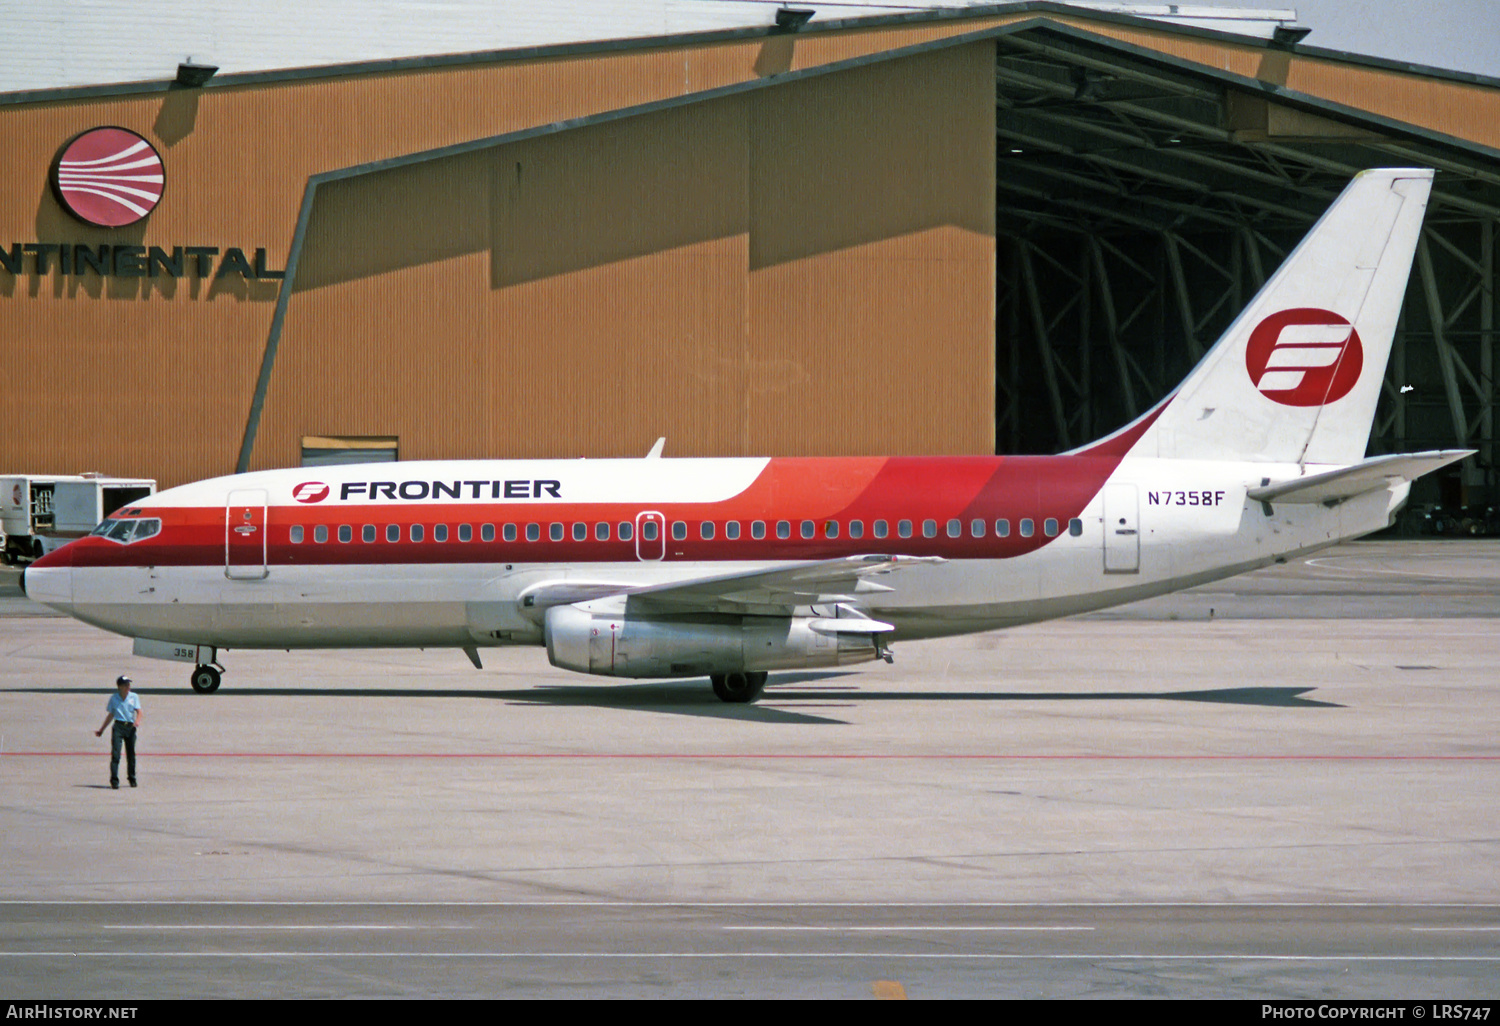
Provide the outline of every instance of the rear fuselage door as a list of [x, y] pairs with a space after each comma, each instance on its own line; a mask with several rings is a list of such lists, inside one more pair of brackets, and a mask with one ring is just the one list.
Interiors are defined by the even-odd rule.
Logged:
[[264, 489], [232, 490], [226, 500], [226, 576], [231, 579], [244, 580], [258, 580], [268, 577], [266, 529], [266, 511], [268, 495]]
[[1140, 545], [1138, 491], [1134, 484], [1107, 484], [1103, 490], [1104, 528], [1104, 572], [1109, 573], [1139, 573]]

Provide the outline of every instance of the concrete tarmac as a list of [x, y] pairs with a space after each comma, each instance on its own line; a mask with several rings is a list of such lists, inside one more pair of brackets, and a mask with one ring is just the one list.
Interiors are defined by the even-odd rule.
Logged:
[[[208, 697], [188, 690], [186, 665], [133, 659], [129, 642], [39, 610], [0, 591], [0, 998], [356, 996], [992, 996], [1493, 999], [1500, 990], [1500, 631], [1500, 543], [1364, 542], [1221, 584], [1086, 617], [975, 637], [897, 646], [895, 665], [778, 675], [755, 707], [719, 704], [704, 681], [617, 684], [551, 669], [540, 651], [487, 652], [482, 673], [455, 651], [227, 652], [224, 689]], [[139, 789], [108, 789], [107, 739], [94, 739], [115, 674], [131, 673], [144, 700]]]

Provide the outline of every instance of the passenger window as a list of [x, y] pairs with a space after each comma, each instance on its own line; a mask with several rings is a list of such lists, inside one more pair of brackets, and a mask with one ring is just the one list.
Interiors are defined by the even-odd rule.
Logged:
[[649, 542], [658, 540], [659, 528], [657, 522], [653, 520], [646, 520], [641, 525], [641, 531], [642, 539]]
[[502, 526], [502, 537], [505, 542], [516, 542], [518, 535], [517, 525], [511, 523], [507, 523]]
[[1047, 537], [1055, 537], [1059, 532], [1059, 525], [1057, 519], [1053, 518], [1047, 518], [1044, 522], [1044, 532]]
[[560, 542], [564, 540], [565, 534], [565, 528], [562, 523], [554, 522], [549, 525], [549, 537], [552, 542]]
[[972, 538], [982, 538], [985, 536], [986, 522], [982, 519], [973, 519], [970, 526]]
[[910, 538], [912, 535], [912, 521], [903, 519], [899, 521], [897, 527], [898, 535], [902, 538]]
[[409, 534], [411, 542], [418, 543], [423, 542], [425, 537], [425, 530], [423, 525], [419, 524], [414, 524], [410, 526]]
[[956, 519], [951, 519], [947, 522], [946, 529], [948, 538], [957, 538], [961, 536], [962, 532], [962, 526], [960, 520]]
[[685, 540], [687, 532], [687, 527], [686, 522], [678, 521], [672, 523], [672, 539], [678, 541]]
[[371, 543], [375, 542], [377, 535], [376, 526], [367, 524], [362, 527], [361, 535], [363, 543]]
[[937, 531], [937, 526], [935, 520], [929, 519], [924, 519], [922, 526], [923, 538], [932, 538], [936, 537]]
[[787, 521], [778, 521], [776, 527], [776, 535], [778, 539], [786, 539], [790, 538], [791, 532], [791, 524]]
[[481, 540], [484, 542], [493, 542], [495, 538], [495, 528], [493, 524], [485, 523], [481, 528]]
[[629, 522], [620, 522], [618, 526], [618, 536], [621, 541], [631, 541], [633, 537], [633, 525]]
[[289, 537], [291, 544], [301, 544], [304, 539], [304, 528], [300, 525], [294, 525], [290, 527]]
[[540, 540], [540, 525], [536, 523], [527, 523], [525, 529], [525, 537], [528, 542], [535, 542]]
[[751, 529], [751, 533], [752, 539], [757, 540], [763, 539], [766, 535], [766, 525], [764, 521], [757, 520], [752, 522]]
[[472, 541], [472, 525], [466, 523], [458, 525], [457, 535], [459, 542], [468, 542]]
[[1080, 518], [1074, 518], [1069, 521], [1069, 534], [1073, 537], [1080, 537], [1083, 533], [1083, 524]]
[[859, 539], [863, 537], [864, 531], [864, 526], [862, 520], [852, 520], [849, 524], [849, 537], [852, 539]]
[[349, 543], [352, 539], [352, 529], [350, 525], [340, 525], [337, 533], [339, 542], [344, 543]]
[[885, 539], [888, 535], [888, 525], [886, 521], [882, 519], [876, 519], [873, 524], [873, 536], [878, 539]]
[[572, 527], [572, 537], [574, 541], [586, 541], [588, 537], [588, 525], [582, 522], [575, 522]]
[[1031, 537], [1034, 533], [1034, 526], [1033, 521], [1029, 518], [1023, 518], [1020, 522], [1020, 535], [1023, 537]]
[[800, 523], [800, 534], [803, 539], [812, 539], [815, 535], [815, 524], [809, 520], [805, 520]]
[[703, 540], [713, 540], [715, 536], [715, 526], [712, 522], [706, 521], [700, 523], [700, 538]]
[[436, 543], [445, 543], [448, 539], [448, 526], [445, 524], [436, 524], [433, 530], [433, 538]]
[[726, 540], [738, 540], [740, 536], [740, 525], [738, 521], [727, 521], [724, 528]]
[[328, 539], [328, 530], [327, 525], [315, 525], [313, 533], [314, 542], [319, 544], [326, 543]]
[[398, 524], [388, 524], [386, 527], [386, 541], [390, 543], [400, 542], [401, 530]]
[[838, 522], [833, 520], [825, 521], [824, 530], [825, 539], [835, 539], [839, 537], [840, 530]]
[[606, 522], [597, 522], [595, 526], [595, 537], [597, 541], [608, 541], [610, 538], [610, 525]]
[[1010, 522], [1007, 518], [996, 519], [995, 526], [995, 531], [998, 538], [1007, 538], [1010, 534]]

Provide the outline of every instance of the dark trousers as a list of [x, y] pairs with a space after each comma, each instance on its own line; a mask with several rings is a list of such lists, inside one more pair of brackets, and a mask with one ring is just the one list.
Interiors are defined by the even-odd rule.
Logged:
[[134, 782], [136, 776], [136, 754], [135, 750], [136, 728], [134, 724], [127, 724], [116, 721], [113, 725], [112, 732], [110, 774], [111, 782], [117, 783], [122, 743], [126, 754], [128, 778]]

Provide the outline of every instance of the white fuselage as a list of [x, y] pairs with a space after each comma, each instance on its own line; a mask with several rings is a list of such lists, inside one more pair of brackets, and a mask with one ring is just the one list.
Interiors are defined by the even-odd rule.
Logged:
[[[662, 558], [569, 560], [570, 535], [551, 543], [556, 559], [500, 561], [467, 558], [383, 561], [387, 525], [367, 506], [349, 517], [356, 532], [372, 521], [377, 541], [341, 543], [360, 558], [332, 563], [267, 562], [263, 573], [231, 574], [225, 548], [194, 562], [35, 566], [27, 572], [27, 594], [92, 624], [131, 637], [226, 648], [477, 646], [541, 643], [544, 605], [526, 605], [527, 591], [572, 598], [798, 563], [796, 559], [731, 558], [700, 560], [674, 558], [674, 540], [666, 538]], [[1013, 537], [1028, 519], [1034, 544], [1025, 552], [952, 556], [902, 572], [899, 587], [844, 596], [866, 614], [895, 626], [894, 639], [939, 636], [1000, 628], [1124, 603], [1232, 575], [1383, 528], [1404, 499], [1408, 485], [1376, 490], [1329, 508], [1316, 504], [1266, 505], [1246, 498], [1246, 490], [1269, 477], [1284, 479], [1323, 468], [1126, 457], [1085, 504], [1045, 538], [1046, 516], [1009, 517]], [[896, 537], [894, 515], [887, 538], [850, 540], [847, 519], [840, 531], [847, 552], [922, 553], [944, 543], [952, 508], [937, 508], [929, 519], [913, 514], [913, 538]], [[289, 524], [308, 508], [273, 498], [309, 476], [307, 471], [274, 471], [221, 480], [238, 491], [261, 486], [270, 496], [267, 524]], [[972, 545], [975, 519], [998, 547], [994, 516], [960, 518], [964, 542]], [[144, 516], [183, 501], [172, 490], [134, 507]], [[515, 505], [500, 510], [477, 503], [465, 516], [519, 519]], [[563, 524], [599, 522], [584, 503], [560, 518]], [[660, 461], [689, 478], [703, 461]], [[929, 541], [920, 535], [923, 518], [937, 521], [939, 538]], [[232, 488], [226, 484], [206, 494], [223, 496], [206, 509], [222, 510]], [[664, 524], [675, 522], [670, 502], [638, 502], [665, 511]], [[795, 535], [780, 546], [782, 557], [801, 540]], [[694, 512], [689, 527], [696, 536], [703, 514]], [[193, 500], [203, 501], [206, 486], [197, 484]], [[828, 518], [821, 510], [815, 521], [823, 532]], [[786, 510], [794, 525], [803, 510]]]

